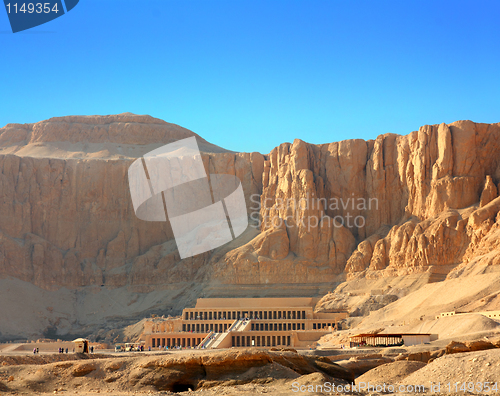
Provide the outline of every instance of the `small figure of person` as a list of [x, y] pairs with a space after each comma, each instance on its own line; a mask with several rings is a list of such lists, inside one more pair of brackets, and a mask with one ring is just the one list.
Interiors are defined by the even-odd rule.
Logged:
[[91, 346], [90, 349], [90, 353], [93, 353], [94, 351], [94, 346]]
[[33, 354], [36, 354], [36, 348], [33, 348]]
[[68, 352], [68, 348], [66, 348], [65, 351], [66, 355]]

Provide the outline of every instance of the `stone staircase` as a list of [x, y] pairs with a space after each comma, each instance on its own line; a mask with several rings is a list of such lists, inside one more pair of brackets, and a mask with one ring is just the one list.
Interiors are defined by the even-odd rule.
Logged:
[[243, 320], [239, 319], [234, 322], [228, 330], [228, 332], [235, 331], [244, 331], [250, 326], [251, 322], [251, 320]]
[[218, 347], [225, 339], [230, 334], [227, 332], [223, 332], [225, 333], [214, 333], [214, 335], [212, 339], [207, 343], [206, 348], [209, 349], [214, 349]]
[[247, 330], [251, 325], [251, 320], [244, 320], [238, 319], [240, 320], [235, 320], [226, 332], [217, 333], [212, 331], [203, 339], [199, 346], [200, 349], [213, 349], [218, 348], [221, 343], [229, 336], [231, 332], [239, 332]]
[[210, 343], [215, 333], [212, 330], [211, 332], [207, 334], [207, 335], [201, 342], [198, 346], [199, 349], [206, 349], [208, 344]]

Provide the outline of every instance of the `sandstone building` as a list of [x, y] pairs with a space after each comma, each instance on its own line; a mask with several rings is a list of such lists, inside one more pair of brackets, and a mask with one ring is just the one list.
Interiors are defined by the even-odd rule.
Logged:
[[242, 347], [272, 347], [276, 346], [307, 347], [312, 345], [322, 336], [334, 330], [339, 328], [339, 321], [347, 317], [347, 313], [343, 312], [331, 313], [315, 313], [313, 309], [315, 304], [313, 298], [206, 298], [197, 300], [195, 308], [185, 308], [181, 317], [173, 318], [153, 318], [147, 321], [145, 325], [146, 347], [156, 348], [161, 347], [184, 347], [215, 348]]

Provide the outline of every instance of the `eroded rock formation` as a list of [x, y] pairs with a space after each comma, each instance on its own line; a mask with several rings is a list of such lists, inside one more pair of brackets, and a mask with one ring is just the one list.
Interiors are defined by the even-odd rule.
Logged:
[[[133, 392], [184, 392], [190, 390], [201, 390], [208, 394], [213, 387], [216, 394], [226, 393], [226, 387], [245, 384], [266, 384], [271, 387], [275, 381], [284, 383], [288, 392], [292, 381], [301, 380], [304, 375], [319, 374], [324, 381], [347, 384], [354, 381], [354, 374], [350, 370], [340, 366], [325, 357], [309, 356], [302, 356], [292, 349], [270, 351], [257, 348], [236, 350], [216, 351], [206, 354], [188, 352], [158, 356], [110, 357], [102, 355], [90, 360], [83, 356], [65, 356], [48, 355], [44, 358], [33, 359], [37, 369], [33, 370], [34, 365], [18, 365], [22, 359], [10, 359], [9, 364], [0, 367], [0, 379], [13, 377], [3, 386], [3, 390], [13, 392], [52, 392], [59, 389], [69, 392], [83, 392], [87, 391], [128, 393]], [[89, 380], [81, 382], [82, 378]]]

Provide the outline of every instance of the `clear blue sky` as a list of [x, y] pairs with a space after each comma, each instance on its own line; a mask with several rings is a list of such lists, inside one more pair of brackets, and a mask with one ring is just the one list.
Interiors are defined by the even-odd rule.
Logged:
[[11, 34], [5, 10], [0, 8], [0, 124], [34, 122], [54, 116], [123, 113], [148, 114], [189, 128], [211, 142], [232, 150], [268, 152], [280, 143], [299, 138], [312, 143], [324, 143], [350, 138], [370, 139], [387, 132], [406, 134], [422, 125], [468, 119], [478, 122], [500, 122], [500, 1], [437, 1], [271, 0], [194, 1], [186, 0], [82, 0], [65, 16], [25, 32]]

